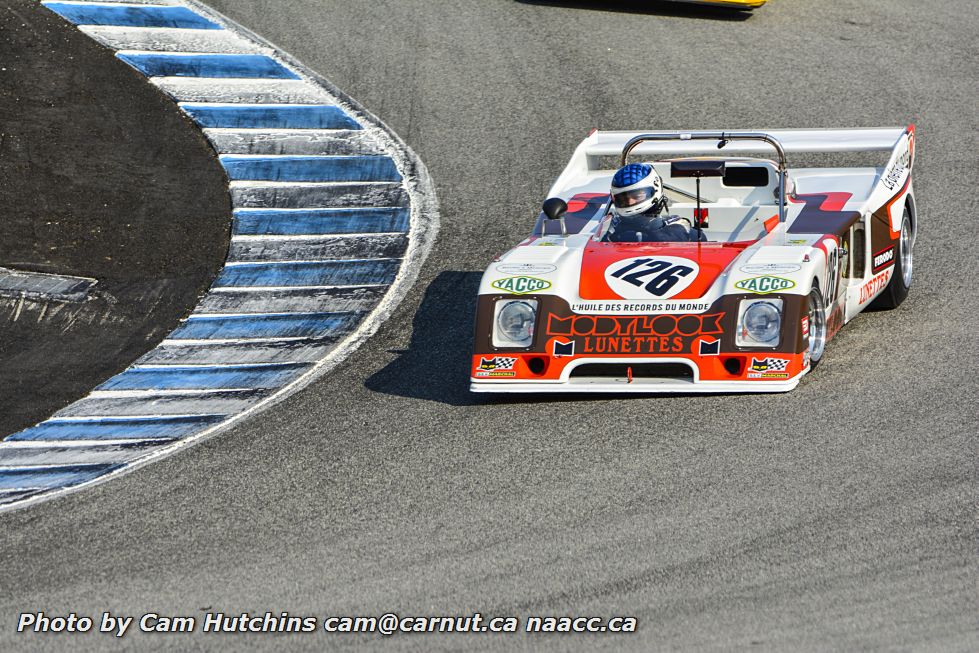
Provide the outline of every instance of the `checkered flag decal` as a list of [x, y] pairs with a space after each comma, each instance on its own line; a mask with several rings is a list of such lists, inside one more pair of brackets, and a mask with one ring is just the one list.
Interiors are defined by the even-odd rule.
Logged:
[[503, 370], [508, 370], [512, 369], [517, 359], [508, 357], [495, 357], [496, 368]]
[[784, 371], [788, 364], [788, 360], [784, 359], [768, 358], [767, 361], [768, 369], [774, 371]]

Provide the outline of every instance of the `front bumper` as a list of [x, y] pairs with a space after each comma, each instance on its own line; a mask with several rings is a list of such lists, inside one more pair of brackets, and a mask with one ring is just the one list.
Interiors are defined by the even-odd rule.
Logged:
[[[655, 359], [655, 362], [670, 363], [682, 363], [691, 367], [693, 374], [688, 378], [638, 377], [577, 377], [570, 374], [574, 366], [568, 366], [559, 378], [547, 379], [505, 378], [470, 378], [470, 391], [484, 393], [643, 393], [651, 394], [736, 393], [779, 393], [793, 390], [810, 368], [806, 367], [792, 377], [783, 379], [756, 379], [704, 380], [700, 378], [698, 367], [688, 359]], [[618, 359], [602, 358], [592, 362], [642, 365], [653, 361], [647, 359]], [[575, 362], [584, 363], [593, 361], [583, 359]]]

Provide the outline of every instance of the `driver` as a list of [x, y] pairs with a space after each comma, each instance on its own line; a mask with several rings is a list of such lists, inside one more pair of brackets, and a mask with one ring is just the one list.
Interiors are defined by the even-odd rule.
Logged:
[[620, 168], [613, 177], [611, 184], [612, 210], [613, 217], [609, 229], [602, 240], [614, 242], [694, 242], [707, 239], [701, 230], [695, 230], [689, 220], [679, 216], [666, 214], [660, 215], [667, 207], [668, 201], [664, 195], [662, 181], [651, 164], [633, 163]]

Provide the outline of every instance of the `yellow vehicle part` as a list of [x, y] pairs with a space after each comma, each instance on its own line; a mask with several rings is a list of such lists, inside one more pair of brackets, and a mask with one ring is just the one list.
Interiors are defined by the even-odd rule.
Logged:
[[761, 6], [765, 4], [768, 0], [678, 0], [684, 2], [725, 7], [745, 9], [753, 9]]

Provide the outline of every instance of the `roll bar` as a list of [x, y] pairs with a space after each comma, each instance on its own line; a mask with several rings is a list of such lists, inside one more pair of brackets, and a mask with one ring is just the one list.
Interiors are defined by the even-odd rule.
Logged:
[[779, 222], [784, 223], [786, 219], [786, 198], [785, 194], [787, 165], [785, 151], [779, 140], [773, 136], [764, 132], [716, 131], [704, 131], [700, 132], [659, 132], [638, 134], [627, 141], [622, 151], [620, 162], [620, 167], [625, 165], [630, 152], [638, 145], [645, 141], [658, 141], [677, 140], [681, 141], [698, 140], [718, 140], [718, 149], [722, 149], [729, 141], [740, 140], [754, 140], [763, 141], [771, 145], [776, 151], [778, 155], [778, 167], [779, 187], [778, 191], [779, 207]]

